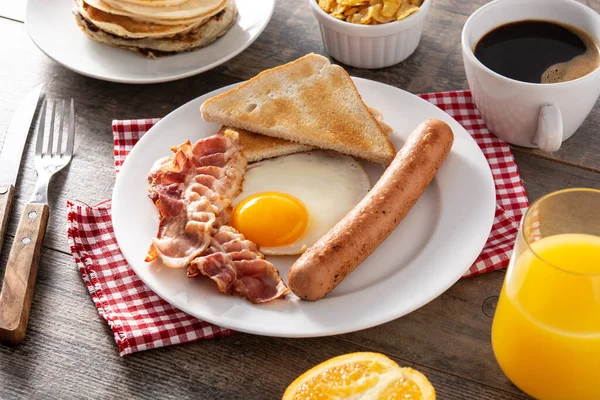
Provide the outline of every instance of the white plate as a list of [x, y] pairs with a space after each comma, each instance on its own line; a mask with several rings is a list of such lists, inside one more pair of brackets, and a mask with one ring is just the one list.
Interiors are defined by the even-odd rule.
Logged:
[[26, 7], [25, 25], [33, 41], [44, 53], [57, 62], [74, 71], [87, 76], [108, 81], [139, 84], [165, 82], [185, 78], [211, 69], [229, 60], [250, 46], [265, 28], [271, 17], [275, 6], [275, 0], [236, 0], [239, 13], [237, 21], [226, 34], [209, 45], [197, 50], [155, 59], [148, 59], [128, 50], [116, 48], [93, 41], [80, 30], [71, 11], [74, 5], [73, 0], [29, 0]]
[[[114, 186], [112, 209], [114, 229], [120, 247], [126, 259], [140, 278], [157, 294], [178, 308], [197, 317], [221, 326], [255, 334], [289, 337], [306, 337], [338, 334], [368, 328], [402, 316], [422, 306], [439, 295], [459, 279], [477, 257], [488, 238], [495, 212], [495, 192], [491, 171], [479, 147], [466, 131], [451, 117], [433, 105], [409, 93], [388, 85], [354, 77], [357, 87], [367, 104], [383, 112], [386, 122], [394, 128], [393, 141], [398, 148], [418, 124], [429, 118], [442, 119], [450, 125], [456, 135], [453, 148], [431, 184], [399, 227], [351, 274], [331, 294], [316, 302], [301, 301], [295, 296], [255, 306], [243, 298], [218, 294], [214, 283], [208, 278], [187, 279], [185, 270], [166, 269], [160, 262], [145, 264], [144, 258], [158, 225], [158, 212], [147, 196], [147, 174], [154, 160], [170, 154], [169, 147], [189, 139], [193, 141], [217, 132], [219, 125], [203, 122], [198, 109], [203, 101], [234, 86], [225, 87], [189, 102], [168, 115], [145, 134], [126, 159]], [[268, 257], [287, 282], [287, 272], [296, 257]], [[366, 162], [373, 184], [384, 168]]]

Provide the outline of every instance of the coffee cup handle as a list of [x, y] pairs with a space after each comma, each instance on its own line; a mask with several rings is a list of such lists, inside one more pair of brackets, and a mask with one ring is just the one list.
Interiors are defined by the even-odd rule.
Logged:
[[558, 107], [553, 104], [546, 104], [541, 107], [539, 113], [537, 130], [532, 143], [537, 146], [544, 152], [553, 152], [558, 150], [562, 144], [563, 134], [563, 125], [561, 112]]

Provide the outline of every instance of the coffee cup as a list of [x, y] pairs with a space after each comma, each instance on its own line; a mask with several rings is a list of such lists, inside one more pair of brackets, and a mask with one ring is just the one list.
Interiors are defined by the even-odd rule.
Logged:
[[594, 106], [600, 94], [600, 67], [577, 79], [555, 83], [529, 83], [508, 78], [493, 71], [476, 58], [474, 51], [477, 42], [489, 32], [500, 26], [513, 22], [529, 20], [542, 20], [575, 27], [587, 33], [596, 43], [600, 43], [600, 15], [590, 8], [573, 0], [495, 0], [480, 8], [469, 17], [463, 28], [461, 41], [464, 66], [470, 91], [483, 119], [490, 131], [502, 140], [515, 145], [536, 148], [549, 152], [558, 150], [563, 142], [572, 136], [581, 125]]

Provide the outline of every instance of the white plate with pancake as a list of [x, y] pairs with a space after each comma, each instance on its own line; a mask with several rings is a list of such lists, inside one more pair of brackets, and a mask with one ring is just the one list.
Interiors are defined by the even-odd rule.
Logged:
[[[381, 111], [386, 121], [394, 130], [392, 140], [398, 149], [418, 124], [432, 117], [447, 122], [454, 132], [455, 140], [451, 151], [433, 181], [408, 215], [384, 242], [353, 272], [326, 297], [315, 302], [303, 301], [291, 294], [284, 298], [256, 306], [242, 297], [221, 295], [209, 278], [187, 279], [185, 269], [165, 268], [159, 260], [149, 264], [143, 261], [158, 227], [158, 211], [147, 195], [148, 187], [147, 175], [154, 161], [170, 154], [169, 148], [188, 139], [192, 142], [217, 132], [220, 126], [202, 121], [199, 108], [203, 101], [234, 86], [226, 87], [200, 97], [182, 106], [167, 116], [146, 133], [127, 158], [116, 180], [112, 204], [114, 231], [123, 254], [138, 276], [157, 294], [176, 307], [199, 318], [224, 327], [255, 334], [285, 337], [308, 337], [332, 335], [368, 328], [400, 317], [422, 306], [437, 297], [458, 280], [478, 256], [489, 235], [495, 212], [495, 189], [489, 165], [479, 147], [462, 126], [440, 109], [412, 94], [385, 84], [358, 78], [353, 79], [366, 104]], [[267, 256], [287, 283], [287, 273], [296, 256]], [[363, 162], [373, 185], [384, 170], [381, 166]]]
[[235, 0], [238, 11], [237, 19], [232, 27], [223, 35], [207, 46], [187, 52], [164, 56], [157, 59], [147, 58], [126, 49], [109, 46], [95, 41], [82, 32], [75, 20], [72, 10], [75, 4], [72, 0], [28, 0], [25, 21], [26, 28], [34, 43], [48, 56], [65, 67], [83, 75], [107, 81], [140, 84], [164, 82], [185, 78], [206, 71], [219, 65], [234, 57], [250, 46], [262, 32], [271, 18], [276, 0]]

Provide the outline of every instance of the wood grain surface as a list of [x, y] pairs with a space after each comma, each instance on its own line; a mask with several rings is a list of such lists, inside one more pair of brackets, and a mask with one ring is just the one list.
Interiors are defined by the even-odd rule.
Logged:
[[[70, 254], [66, 236], [66, 199], [72, 199], [94, 204], [111, 197], [114, 178], [111, 120], [163, 116], [191, 99], [222, 86], [250, 78], [262, 70], [290, 61], [309, 52], [325, 54], [317, 24], [304, 0], [279, 0], [273, 17], [263, 34], [243, 53], [211, 71], [179, 81], [149, 85], [130, 85], [109, 83], [78, 75], [50, 60], [30, 41], [18, 11], [24, 9], [23, 0], [0, 5], [0, 35], [3, 39], [0, 54], [0, 141], [21, 99], [40, 82], [53, 98], [74, 98], [77, 110], [75, 155], [69, 167], [54, 177], [50, 195], [50, 218], [40, 262], [27, 336], [19, 346], [0, 345], [0, 398], [183, 399], [278, 399], [292, 379], [322, 360], [344, 353], [363, 350], [383, 352], [402, 365], [413, 366], [427, 375], [436, 388], [439, 399], [515, 399], [528, 398], [507, 380], [494, 360], [490, 342], [491, 320], [504, 275], [501, 271], [459, 281], [440, 297], [409, 315], [374, 328], [335, 337], [307, 339], [278, 339], [238, 333], [224, 338], [147, 351], [121, 358], [106, 322], [100, 319]], [[468, 16], [486, 0], [436, 0], [426, 21], [421, 43], [414, 55], [401, 64], [381, 70], [363, 70], [347, 67], [351, 75], [383, 82], [414, 93], [467, 89], [459, 43], [461, 29]], [[597, 104], [578, 132], [555, 153], [547, 156], [536, 150], [513, 148], [530, 201], [556, 189], [582, 186], [600, 188], [600, 108]], [[35, 182], [33, 146], [28, 144], [25, 151], [1, 259], [2, 276], [17, 223]], [[600, 1], [586, 0], [585, 4], [600, 12]]]
[[10, 251], [6, 265], [0, 297], [0, 342], [15, 344], [20, 343], [25, 337], [32, 302], [43, 241], [48, 220], [48, 205], [39, 203], [28, 203], [24, 207]]
[[8, 225], [11, 208], [15, 189], [12, 184], [0, 184], [0, 253], [2, 249], [2, 242], [6, 232]]

